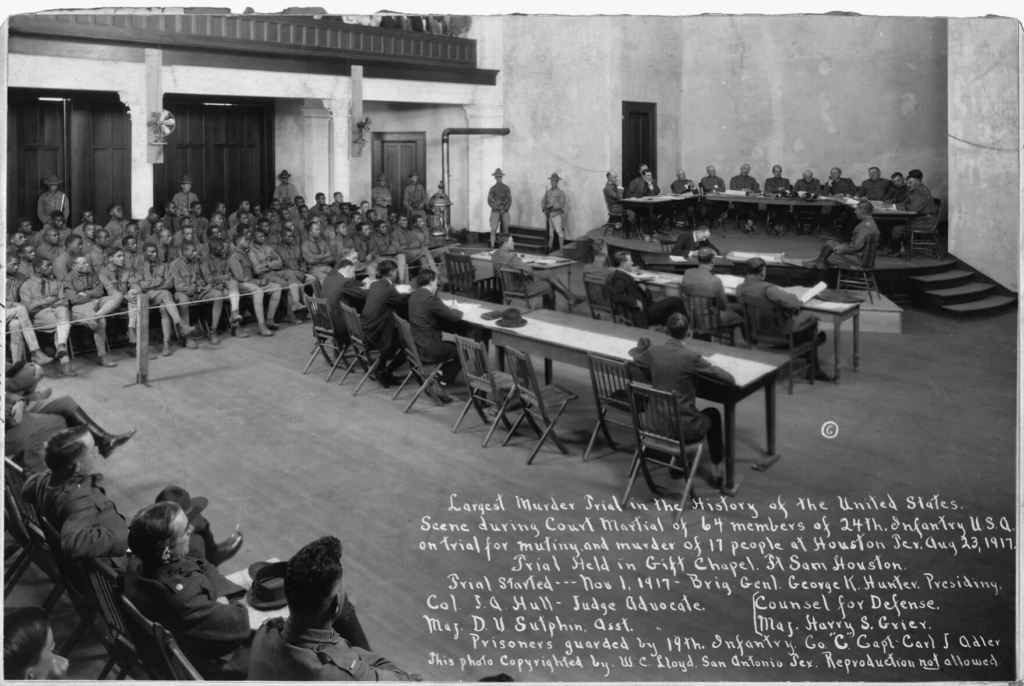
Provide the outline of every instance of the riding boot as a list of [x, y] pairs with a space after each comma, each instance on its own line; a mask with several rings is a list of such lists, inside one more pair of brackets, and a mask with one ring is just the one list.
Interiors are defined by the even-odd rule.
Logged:
[[109, 457], [114, 450], [125, 443], [136, 433], [135, 428], [123, 434], [110, 434], [96, 424], [94, 420], [89, 417], [82, 408], [78, 407], [66, 420], [74, 426], [84, 426], [88, 428], [103, 458]]

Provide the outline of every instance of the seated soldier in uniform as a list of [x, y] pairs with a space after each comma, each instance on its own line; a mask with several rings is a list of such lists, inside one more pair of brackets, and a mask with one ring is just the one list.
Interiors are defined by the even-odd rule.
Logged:
[[911, 189], [907, 184], [904, 176], [901, 172], [896, 172], [891, 175], [892, 184], [883, 199], [886, 204], [898, 205], [903, 204]]
[[[286, 321], [292, 324], [298, 324], [301, 320], [296, 316], [296, 311], [307, 308], [302, 300], [300, 284], [298, 277], [284, 266], [284, 262], [272, 246], [266, 244], [266, 234], [264, 228], [258, 227], [253, 232], [253, 237], [248, 253], [254, 276], [260, 279], [267, 279], [271, 287], [277, 287], [279, 295], [286, 289], [291, 297], [287, 310]], [[274, 312], [269, 312], [269, 320], [273, 320]]]
[[[239, 312], [240, 298], [240, 293], [237, 281], [233, 277], [228, 266], [228, 250], [224, 241], [217, 237], [213, 237], [208, 244], [209, 253], [205, 259], [201, 261], [200, 270], [204, 281], [210, 288], [217, 289], [227, 295], [230, 306], [230, 323], [232, 337], [247, 338], [248, 334], [239, 329], [239, 323], [243, 320]], [[212, 328], [212, 332], [217, 329], [216, 324]], [[219, 227], [214, 231], [219, 233]]]
[[584, 276], [593, 275], [605, 280], [612, 274], [613, 270], [609, 262], [609, 254], [607, 243], [602, 238], [592, 241], [586, 264], [582, 267]]
[[64, 285], [54, 277], [52, 266], [46, 257], [37, 257], [34, 263], [34, 275], [22, 283], [19, 291], [20, 301], [27, 310], [32, 319], [33, 326], [42, 331], [55, 333], [56, 356], [60, 363], [60, 373], [65, 376], [74, 377], [78, 374], [72, 369], [67, 350], [67, 341], [70, 331], [70, 309]]
[[[233, 280], [237, 283], [240, 294], [251, 294], [256, 315], [259, 335], [269, 337], [274, 335], [273, 330], [279, 327], [273, 322], [281, 297], [281, 290], [270, 283], [268, 279], [255, 277], [248, 253], [250, 241], [240, 224], [235, 235], [234, 248], [227, 260], [227, 265]], [[270, 299], [267, 311], [269, 315], [264, 315], [263, 301], [265, 293], [270, 293]]]
[[514, 240], [511, 234], [501, 233], [496, 236], [497, 249], [492, 253], [492, 262], [496, 275], [500, 266], [507, 266], [524, 273], [527, 278], [527, 295], [543, 295], [544, 308], [554, 310], [556, 306], [555, 293], [561, 294], [566, 300], [570, 311], [577, 305], [583, 303], [587, 299], [574, 296], [570, 289], [556, 276], [546, 271], [536, 271], [522, 260], [514, 251]]
[[106, 263], [106, 251], [114, 244], [110, 234], [105, 228], [99, 228], [94, 233], [94, 244], [91, 249], [83, 253], [88, 259], [91, 269], [94, 274], [99, 272]]
[[20, 303], [20, 288], [27, 279], [15, 270], [20, 257], [8, 253], [6, 266], [5, 317], [8, 333], [10, 337], [10, 347], [11, 359], [16, 363], [23, 359], [26, 346], [33, 362], [40, 366], [47, 364], [53, 360], [40, 349], [28, 309]]
[[[221, 341], [216, 331], [223, 309], [223, 296], [227, 294], [218, 288], [212, 287], [206, 281], [202, 273], [201, 263], [194, 243], [186, 242], [181, 247], [182, 254], [169, 265], [169, 273], [173, 283], [175, 300], [181, 320], [186, 325], [190, 325], [190, 303], [213, 299], [212, 306], [212, 322], [210, 328], [210, 343], [217, 346]], [[194, 349], [199, 346], [191, 335], [184, 338], [185, 348]]]
[[870, 177], [863, 181], [858, 191], [858, 196], [864, 197], [870, 201], [883, 201], [888, 193], [892, 185], [890, 180], [881, 179], [881, 173], [879, 167], [870, 167], [868, 171]]
[[326, 240], [322, 236], [319, 221], [307, 224], [308, 237], [302, 241], [300, 250], [303, 258], [308, 267], [309, 273], [318, 279], [321, 283], [331, 271], [336, 258]]
[[710, 242], [711, 230], [705, 225], [704, 225], [692, 231], [682, 231], [673, 246], [670, 254], [680, 256], [689, 256], [690, 252], [696, 251], [703, 247], [707, 247], [711, 249], [716, 253], [720, 253], [719, 249]]
[[685, 304], [678, 296], [667, 297], [655, 302], [644, 285], [636, 283], [633, 273], [635, 270], [630, 251], [617, 251], [611, 255], [612, 264], [616, 269], [609, 278], [608, 282], [612, 300], [614, 304], [631, 312], [634, 325], [640, 328], [647, 328], [658, 325], [664, 325], [673, 312], [686, 313]]
[[289, 227], [282, 230], [280, 243], [273, 248], [282, 261], [285, 269], [291, 271], [300, 283], [306, 285], [315, 283], [317, 279], [314, 275], [308, 272], [308, 267], [302, 257], [301, 247], [295, 236], [295, 230]]
[[163, 336], [162, 356], [170, 356], [173, 352], [171, 347], [172, 331], [171, 323], [173, 322], [182, 338], [187, 339], [196, 329], [182, 321], [170, 290], [174, 287], [167, 265], [159, 262], [156, 243], [147, 243], [144, 249], [144, 258], [137, 269], [139, 292], [147, 294], [151, 306], [159, 306]]
[[879, 241], [879, 230], [872, 216], [873, 212], [873, 206], [870, 201], [865, 199], [860, 201], [855, 209], [855, 214], [859, 222], [855, 227], [851, 241], [845, 244], [832, 240], [827, 241], [816, 260], [806, 261], [802, 263], [804, 267], [815, 269], [825, 269], [826, 265], [845, 266], [860, 266], [863, 252], [870, 240]]
[[828, 196], [841, 195], [845, 197], [849, 196], [851, 197], [856, 194], [858, 189], [851, 179], [842, 177], [842, 173], [840, 168], [836, 167], [830, 170], [830, 177], [823, 190], [823, 194]]
[[146, 217], [138, 222], [139, 228], [139, 240], [144, 242], [150, 238], [154, 233], [154, 225], [160, 218], [160, 214], [156, 207], [150, 207]]
[[257, 630], [253, 643], [248, 674], [250, 680], [265, 681], [298, 680], [327, 681], [399, 681], [420, 680], [420, 676], [405, 671], [385, 658], [372, 653], [346, 593], [342, 560], [342, 546], [337, 538], [328, 535], [305, 546], [289, 560], [284, 581], [284, 592], [288, 603], [289, 617], [270, 620]]
[[184, 511], [176, 502], [164, 501], [145, 507], [135, 515], [128, 530], [126, 541], [131, 550], [124, 579], [123, 594], [145, 617], [162, 625], [173, 634], [184, 654], [206, 680], [244, 680], [248, 672], [252, 636], [247, 608], [236, 599], [244, 595], [244, 589], [224, 578], [212, 563], [188, 555], [193, 530]]
[[894, 227], [888, 256], [900, 256], [910, 247], [906, 243], [906, 238], [912, 229], [934, 230], [939, 209], [930, 191], [923, 183], [923, 173], [917, 169], [908, 171], [906, 185], [909, 190], [903, 200], [903, 204], [898, 208], [918, 213], [915, 217], [911, 219], [909, 225], [902, 225]]
[[138, 296], [141, 291], [138, 285], [138, 276], [134, 266], [128, 263], [124, 249], [116, 246], [108, 250], [106, 266], [97, 274], [109, 297], [118, 294], [127, 305], [128, 320], [127, 337], [130, 344], [126, 349], [129, 355], [135, 356], [135, 345], [137, 341], [137, 327], [138, 309], [136, 304]]
[[[731, 178], [729, 185], [731, 190], [739, 190], [748, 191], [748, 193], [760, 193], [760, 186], [756, 181], [749, 173], [751, 168], [749, 164], [741, 164], [740, 174]], [[753, 218], [754, 212], [747, 203], [742, 203], [737, 205], [736, 214], [736, 219], [737, 229], [741, 229], [748, 234], [753, 232], [754, 224]]]
[[[374, 226], [367, 245], [368, 251], [364, 256], [361, 251], [359, 262], [366, 265], [368, 276], [372, 271], [375, 276], [377, 266], [383, 259], [389, 259], [395, 262], [396, 268], [392, 275], [397, 283], [408, 283], [408, 266], [405, 254], [395, 242], [393, 237], [399, 229], [389, 234], [385, 223]], [[406, 226], [408, 219], [404, 217], [398, 217], [399, 226]], [[366, 229], [364, 225], [362, 234], [366, 239]]]
[[85, 256], [79, 255], [72, 264], [72, 270], [63, 280], [66, 295], [70, 305], [70, 317], [72, 323], [82, 323], [92, 330], [98, 358], [97, 362], [100, 367], [114, 367], [118, 365], [107, 358], [106, 316], [117, 310], [123, 299], [122, 293], [116, 291], [111, 295], [107, 295], [103, 284], [90, 265]]

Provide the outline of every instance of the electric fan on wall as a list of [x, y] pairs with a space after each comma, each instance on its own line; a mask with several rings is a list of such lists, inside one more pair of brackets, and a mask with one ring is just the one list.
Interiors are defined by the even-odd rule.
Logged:
[[166, 136], [173, 132], [175, 128], [175, 119], [173, 114], [165, 109], [160, 111], [152, 113], [148, 122], [149, 136], [149, 143], [155, 145], [164, 145]]

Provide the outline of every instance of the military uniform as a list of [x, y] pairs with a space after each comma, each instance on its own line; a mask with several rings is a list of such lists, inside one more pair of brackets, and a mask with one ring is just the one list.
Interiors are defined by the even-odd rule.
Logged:
[[403, 206], [410, 221], [416, 216], [425, 216], [426, 191], [423, 185], [419, 183], [410, 183], [405, 189], [403, 196]]
[[302, 241], [300, 251], [303, 259], [309, 267], [309, 271], [322, 283], [331, 270], [336, 257], [332, 252], [328, 243], [322, 237], [318, 239], [308, 238]]
[[66, 290], [66, 295], [71, 306], [70, 315], [72, 323], [79, 322], [92, 329], [98, 357], [102, 358], [107, 353], [106, 332], [106, 321], [105, 316], [111, 313], [119, 307], [123, 298], [121, 294], [105, 295], [105, 289], [96, 272], [81, 274], [72, 270], [63, 280]]
[[185, 216], [189, 213], [192, 202], [199, 202], [198, 195], [190, 191], [186, 193], [183, 191], [179, 191], [172, 196], [172, 201], [177, 206], [179, 215], [181, 216]]
[[275, 246], [274, 250], [283, 262], [284, 267], [293, 273], [300, 282], [306, 281], [306, 277], [311, 275], [307, 274], [308, 268], [302, 257], [301, 248], [300, 244], [294, 241], [291, 245], [282, 242]]
[[[724, 217], [728, 209], [728, 203], [721, 201], [709, 200], [705, 199], [702, 204], [703, 220], [709, 224], [719, 219]], [[699, 183], [701, 188], [705, 194], [718, 193], [723, 193], [726, 189], [725, 180], [718, 176], [709, 176], [705, 175]]]
[[119, 219], [111, 218], [109, 222], [104, 227], [110, 235], [111, 243], [121, 240], [125, 234], [125, 228], [129, 222], [125, 219]]
[[377, 210], [378, 216], [382, 218], [386, 217], [387, 212], [393, 201], [391, 192], [389, 188], [377, 185], [372, 188], [371, 193], [372, 208]]
[[300, 195], [296, 186], [288, 181], [283, 181], [274, 189], [273, 198], [278, 199], [281, 203], [282, 206], [288, 206], [295, 201], [293, 200]]
[[510, 215], [509, 211], [512, 203], [512, 196], [510, 188], [501, 181], [501, 177], [498, 177], [496, 183], [489, 189], [487, 199], [488, 204], [491, 209], [489, 224], [492, 234], [496, 232], [500, 223], [504, 231], [508, 231], [510, 223]]
[[134, 554], [129, 559], [124, 581], [124, 594], [147, 618], [162, 625], [172, 633], [188, 659], [207, 680], [241, 680], [247, 678], [252, 636], [247, 609], [239, 602], [224, 604], [216, 602], [218, 597], [244, 594], [244, 589], [224, 578], [212, 564], [189, 556], [148, 570]]
[[874, 180], [868, 178], [862, 182], [858, 195], [862, 196], [872, 201], [880, 201], [884, 200], [893, 184], [890, 180], [881, 178]]
[[843, 177], [837, 180], [830, 179], [825, 185], [823, 193], [826, 195], [848, 195], [852, 196], [857, 194], [858, 190], [856, 184], [849, 178]]
[[37, 202], [37, 216], [40, 220], [41, 224], [45, 226], [50, 221], [52, 212], [59, 211], [64, 215], [66, 223], [70, 213], [70, 201], [63, 191], [57, 190], [52, 192], [48, 190], [40, 195]]
[[294, 680], [301, 681], [410, 681], [412, 676], [387, 659], [366, 650], [353, 646], [333, 629], [315, 629], [298, 625], [291, 619], [273, 618], [257, 630], [252, 646], [252, 653], [248, 675], [251, 680], [268, 681]]
[[[55, 345], [59, 348], [65, 345], [70, 331], [70, 308], [63, 283], [54, 278], [45, 279], [38, 275], [33, 275], [22, 284], [20, 290], [20, 300], [31, 316], [34, 325], [42, 331], [56, 331]], [[54, 294], [58, 299], [51, 304], [45, 299]]]
[[126, 252], [125, 267], [116, 267], [110, 262], [101, 269], [97, 276], [109, 295], [116, 293], [120, 294], [127, 305], [128, 319], [128, 327], [132, 329], [136, 328], [138, 313], [135, 305], [139, 291], [137, 284], [138, 276], [134, 266], [129, 260]]
[[560, 246], [564, 246], [565, 240], [563, 226], [563, 220], [566, 197], [565, 193], [559, 188], [548, 188], [546, 191], [542, 200], [542, 209], [547, 215], [552, 230], [559, 238]]
[[128, 525], [102, 487], [103, 478], [102, 474], [76, 475], [61, 483], [53, 483], [52, 472], [30, 475], [23, 488], [23, 495], [28, 502], [37, 506], [43, 515], [61, 535], [61, 552], [69, 561], [97, 558], [116, 558], [124, 555], [128, 548]]

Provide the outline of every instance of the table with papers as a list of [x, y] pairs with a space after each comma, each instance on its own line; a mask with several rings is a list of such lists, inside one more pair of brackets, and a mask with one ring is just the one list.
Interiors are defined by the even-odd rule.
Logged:
[[[518, 257], [525, 263], [536, 271], [554, 271], [562, 269], [567, 269], [567, 278], [571, 280], [571, 270], [576, 262], [570, 259], [554, 256], [541, 256], [517, 253]], [[496, 275], [492, 259], [494, 250], [472, 254], [477, 279], [487, 278]]]

